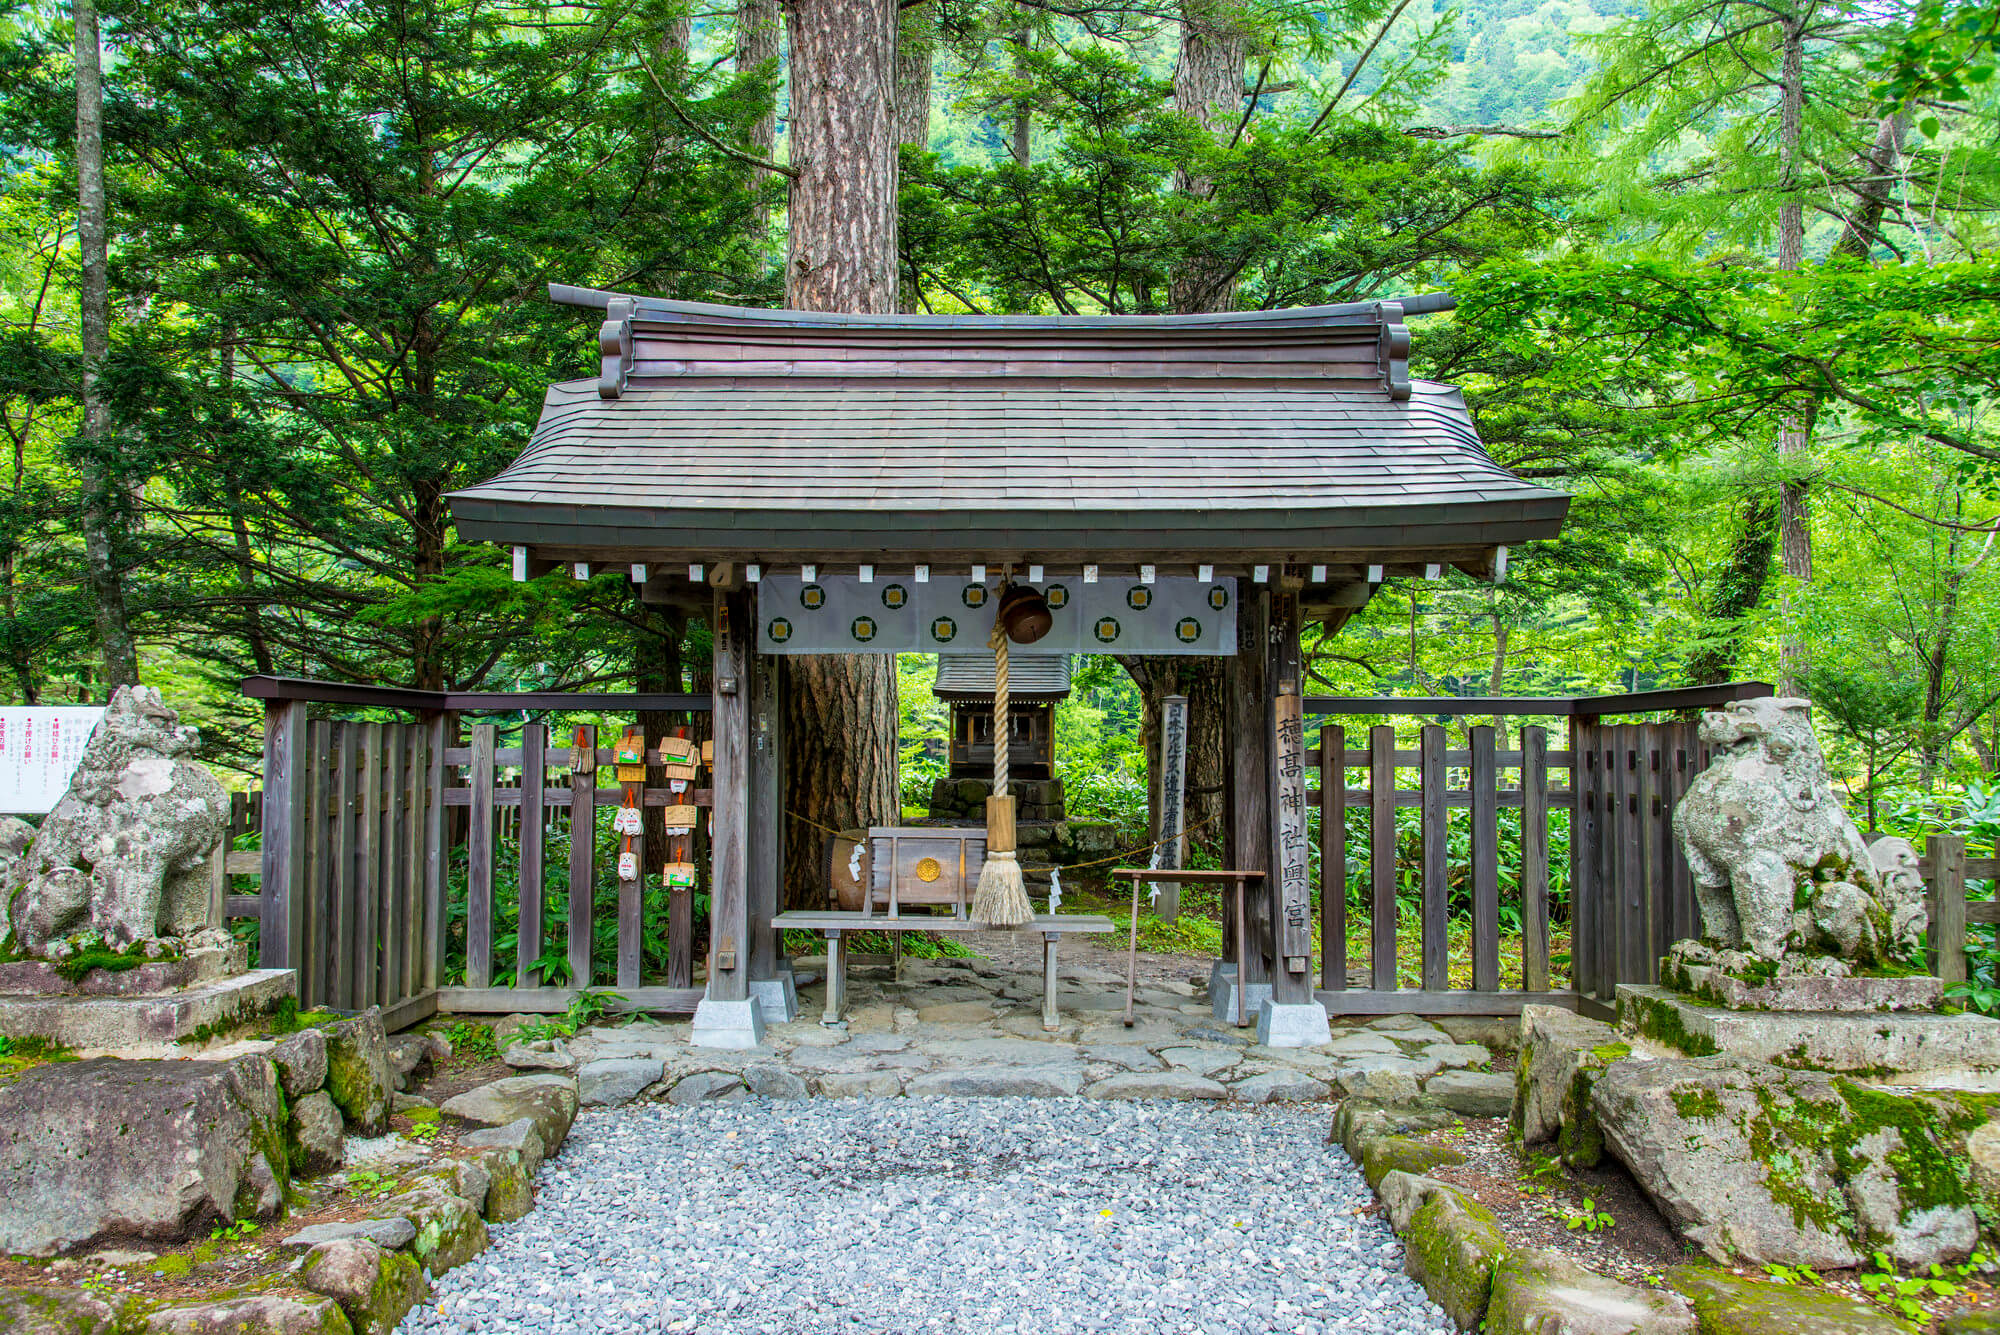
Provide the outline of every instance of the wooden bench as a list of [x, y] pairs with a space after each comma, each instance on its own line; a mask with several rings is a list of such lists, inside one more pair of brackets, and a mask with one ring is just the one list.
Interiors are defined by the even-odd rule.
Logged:
[[[846, 998], [846, 933], [879, 931], [894, 934], [909, 931], [960, 933], [992, 930], [984, 923], [956, 917], [904, 915], [890, 916], [841, 911], [796, 911], [777, 914], [772, 920], [774, 927], [810, 930], [822, 934], [827, 942], [827, 998], [822, 1024], [841, 1024]], [[1044, 1000], [1043, 1027], [1051, 1032], [1059, 1027], [1057, 948], [1062, 935], [1077, 933], [1104, 933], [1116, 930], [1111, 920], [1100, 915], [1041, 915], [1017, 930], [1026, 933], [1040, 933], [1043, 939]]]

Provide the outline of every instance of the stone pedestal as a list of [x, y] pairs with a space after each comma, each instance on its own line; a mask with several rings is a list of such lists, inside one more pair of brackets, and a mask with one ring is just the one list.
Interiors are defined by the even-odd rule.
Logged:
[[[250, 1022], [273, 1011], [284, 998], [297, 996], [297, 973], [292, 970], [258, 970], [217, 978], [179, 989], [144, 992], [92, 992], [93, 987], [118, 988], [120, 979], [171, 966], [161, 963], [112, 975], [96, 970], [66, 995], [0, 993], [0, 1034], [44, 1037], [81, 1050], [111, 1050], [178, 1041], [205, 1027], [212, 1031]], [[12, 986], [25, 987], [25, 978], [16, 972]]]
[[1295, 1003], [1280, 1003], [1267, 999], [1260, 1003], [1257, 1013], [1257, 1042], [1261, 1045], [1277, 1048], [1308, 1048], [1330, 1043], [1332, 1038], [1328, 1015], [1324, 1007], [1317, 1002]]
[[761, 1004], [754, 998], [739, 1000], [720, 1000], [713, 997], [705, 997], [698, 1005], [692, 1024], [690, 1042], [693, 1046], [730, 1049], [751, 1049], [762, 1045], [765, 1029], [765, 1019]]
[[[1232, 962], [1218, 961], [1211, 968], [1209, 987], [1212, 1017], [1218, 1021], [1234, 1025], [1237, 1017], [1236, 984], [1237, 966]], [[1247, 1020], [1259, 1016], [1262, 1007], [1271, 1000], [1272, 989], [1269, 983], [1250, 983], [1243, 1001], [1243, 1013]]]
[[1847, 1012], [1934, 1011], [1942, 1001], [1943, 982], [1934, 976], [1918, 975], [1890, 977], [1790, 974], [1749, 982], [1710, 964], [1677, 964], [1670, 957], [1665, 963], [1678, 990], [1698, 1000], [1730, 1009], [1799, 1012]]
[[[1974, 1089], [2000, 1088], [2000, 1020], [1969, 1014], [1950, 1015], [1909, 1010], [1749, 1010], [1710, 1005], [1667, 988], [1627, 984], [1617, 987], [1618, 1025], [1623, 1032], [1686, 1056], [1738, 1055], [1784, 1067], [1840, 1073], [1887, 1083]], [[1876, 984], [1922, 983], [1921, 979], [1824, 979], [1825, 983]]]
[[753, 980], [750, 984], [751, 997], [757, 1004], [764, 1024], [778, 1024], [790, 1022], [798, 1017], [800, 1011], [797, 994], [795, 977], [788, 962], [773, 979]]

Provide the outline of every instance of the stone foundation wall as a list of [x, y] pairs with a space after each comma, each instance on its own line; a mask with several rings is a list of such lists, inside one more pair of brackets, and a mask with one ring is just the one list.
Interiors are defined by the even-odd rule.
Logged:
[[[942, 778], [933, 783], [929, 815], [935, 819], [962, 819], [983, 823], [985, 801], [992, 791], [991, 780]], [[1010, 779], [1010, 791], [1017, 799], [1017, 822], [1058, 821], [1065, 819], [1064, 787], [1060, 779], [1036, 780]]]

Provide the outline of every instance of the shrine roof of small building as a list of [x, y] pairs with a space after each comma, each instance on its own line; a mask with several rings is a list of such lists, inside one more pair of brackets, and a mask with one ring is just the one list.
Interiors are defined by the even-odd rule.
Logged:
[[[1071, 663], [1068, 654], [1032, 654], [1016, 648], [1009, 657], [1009, 698], [1016, 702], [1056, 701], [1067, 697], [1072, 691]], [[996, 662], [990, 653], [940, 654], [933, 692], [938, 698], [955, 703], [992, 702], [996, 693]]]
[[843, 315], [737, 308], [552, 287], [557, 302], [603, 309], [600, 376], [551, 386], [532, 442], [502, 474], [450, 496], [460, 537], [524, 547], [545, 561], [1201, 561], [1234, 568], [1246, 562], [1446, 563], [1492, 571], [1496, 549], [1557, 533], [1570, 498], [1516, 477], [1488, 456], [1456, 387], [1409, 378], [1407, 313], [1449, 308], [1449, 297], [1198, 316]]

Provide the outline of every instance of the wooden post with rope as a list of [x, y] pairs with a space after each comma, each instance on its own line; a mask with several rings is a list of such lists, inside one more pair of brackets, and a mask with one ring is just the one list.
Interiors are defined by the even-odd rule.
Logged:
[[[1034, 914], [1016, 853], [1015, 801], [1008, 791], [1009, 714], [1008, 651], [1011, 610], [1018, 629], [1022, 619], [1017, 611], [1025, 606], [1011, 588], [1003, 591], [989, 643], [995, 655], [994, 762], [994, 792], [986, 799], [987, 852], [970, 909], [972, 918], [994, 927], [1015, 928], [1032, 921]], [[1050, 621], [1045, 604], [1041, 604], [1042, 634]]]

